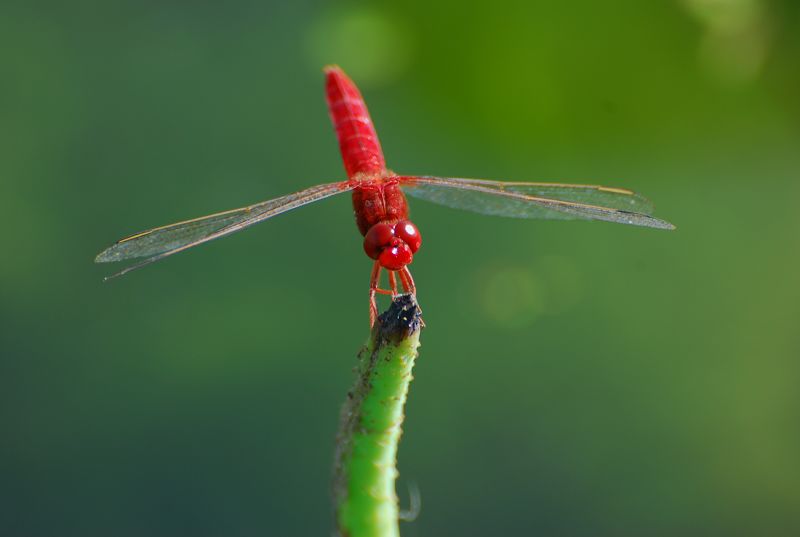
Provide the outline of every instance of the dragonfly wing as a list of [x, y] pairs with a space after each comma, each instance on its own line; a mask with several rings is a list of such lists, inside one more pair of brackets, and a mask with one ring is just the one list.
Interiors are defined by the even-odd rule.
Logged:
[[112, 276], [118, 276], [192, 247], [238, 231], [282, 213], [296, 208], [352, 189], [346, 182], [320, 185], [281, 197], [244, 207], [155, 228], [141, 232], [119, 240], [96, 257], [95, 262], [114, 262], [143, 257], [148, 258]]
[[404, 177], [400, 179], [404, 190], [408, 195], [443, 205], [484, 214], [520, 218], [543, 219], [577, 219], [598, 220], [663, 229], [675, 229], [672, 224], [649, 215], [653, 205], [645, 198], [629, 190], [591, 185], [578, 185], [543, 183], [525, 183], [453, 178], [419, 177]]

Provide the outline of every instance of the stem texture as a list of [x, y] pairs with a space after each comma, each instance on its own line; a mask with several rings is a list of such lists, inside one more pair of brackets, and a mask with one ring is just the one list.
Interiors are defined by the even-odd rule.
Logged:
[[369, 340], [359, 355], [358, 377], [343, 406], [338, 436], [334, 476], [334, 500], [338, 533], [343, 537], [399, 537], [398, 518], [398, 503], [395, 489], [397, 448], [404, 416], [403, 412], [419, 343], [421, 321], [419, 308], [413, 295], [402, 295], [395, 298], [392, 304], [375, 325]]

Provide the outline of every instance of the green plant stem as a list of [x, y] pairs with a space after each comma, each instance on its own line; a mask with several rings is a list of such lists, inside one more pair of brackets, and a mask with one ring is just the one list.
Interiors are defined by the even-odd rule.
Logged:
[[334, 500], [338, 533], [344, 537], [399, 537], [398, 516], [398, 503], [395, 489], [397, 448], [404, 416], [403, 412], [419, 343], [419, 337], [422, 324], [418, 305], [413, 295], [402, 295], [395, 298], [390, 308], [379, 318], [365, 347], [359, 355], [358, 377], [343, 406], [337, 444], [334, 478]]

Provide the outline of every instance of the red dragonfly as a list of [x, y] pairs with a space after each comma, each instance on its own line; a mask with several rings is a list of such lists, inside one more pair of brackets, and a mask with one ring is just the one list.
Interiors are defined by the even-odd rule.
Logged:
[[[627, 189], [590, 185], [494, 181], [489, 180], [400, 175], [388, 170], [375, 129], [362, 96], [356, 86], [338, 66], [325, 67], [327, 104], [339, 144], [348, 180], [315, 186], [267, 201], [143, 231], [119, 240], [96, 257], [96, 262], [113, 262], [137, 258], [146, 258], [111, 277], [119, 276], [187, 249], [236, 232], [290, 210], [342, 193], [351, 192], [357, 227], [364, 238], [364, 252], [374, 261], [369, 284], [370, 324], [374, 324], [377, 317], [376, 293], [398, 294], [398, 281], [405, 292], [415, 293], [415, 284], [408, 267], [421, 244], [421, 233], [408, 218], [408, 207], [404, 193], [442, 205], [492, 215], [521, 218], [577, 219], [596, 220], [671, 230], [674, 225], [649, 215], [653, 208], [647, 199]], [[388, 270], [389, 290], [380, 289], [381, 269]]]

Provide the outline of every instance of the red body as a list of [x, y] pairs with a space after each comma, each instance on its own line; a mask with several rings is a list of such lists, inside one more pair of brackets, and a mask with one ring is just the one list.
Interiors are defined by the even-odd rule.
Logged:
[[355, 85], [339, 67], [329, 67], [325, 69], [326, 75], [326, 95], [329, 111], [338, 140], [345, 168], [350, 181], [357, 183], [353, 191], [352, 197], [357, 226], [364, 236], [373, 225], [384, 222], [391, 223], [408, 218], [408, 209], [406, 199], [398, 184], [398, 180], [393, 173], [386, 169], [385, 161], [378, 137], [363, 98]]

